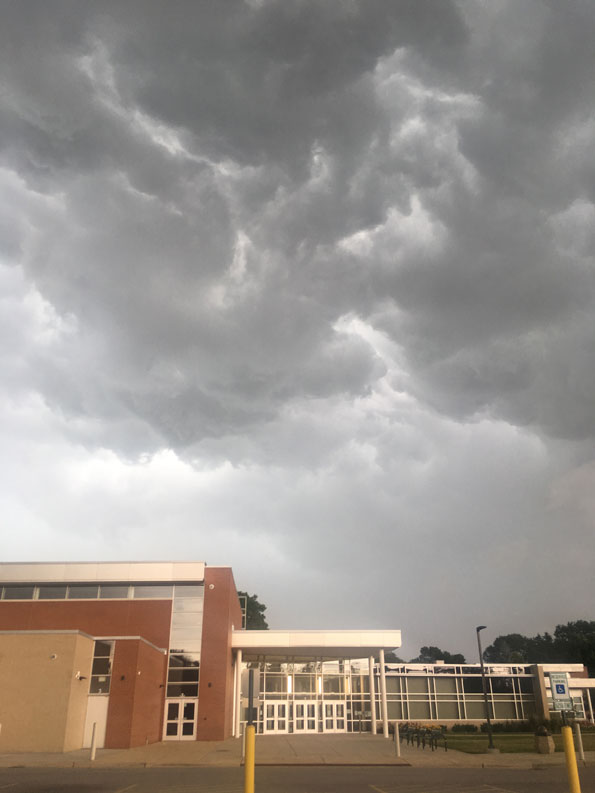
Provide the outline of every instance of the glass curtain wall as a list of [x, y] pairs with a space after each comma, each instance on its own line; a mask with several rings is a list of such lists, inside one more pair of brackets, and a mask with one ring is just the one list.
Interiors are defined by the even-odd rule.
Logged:
[[173, 586], [169, 584], [147, 583], [105, 582], [101, 583], [43, 584], [7, 585], [0, 587], [0, 600], [41, 600], [120, 599], [171, 599]]
[[165, 713], [165, 729], [164, 738], [169, 739], [181, 739], [194, 737], [196, 730], [196, 720], [199, 683], [202, 628], [204, 600], [204, 588], [202, 584], [176, 584], [173, 588], [172, 618], [168, 659], [168, 668]]
[[[260, 734], [268, 732], [353, 732], [369, 730], [371, 718], [370, 707], [368, 661], [326, 661], [314, 660], [306, 662], [283, 662], [265, 661], [244, 665], [256, 669], [255, 696], [258, 700], [257, 717], [257, 729]], [[247, 714], [248, 677], [245, 672], [242, 676], [242, 721], [246, 722]]]
[[[300, 704], [315, 705], [316, 731], [331, 731], [363, 732], [371, 730], [371, 707], [367, 659], [324, 662], [317, 659], [307, 663], [262, 661], [248, 664], [257, 670], [255, 696], [258, 703], [258, 729], [259, 733], [300, 731], [302, 715], [309, 712]], [[400, 720], [413, 722], [483, 720], [485, 716], [481, 677], [478, 667], [430, 665], [424, 668], [409, 668], [405, 665], [386, 665], [387, 712], [389, 721]], [[528, 666], [488, 668], [488, 695], [495, 720], [524, 720], [535, 714], [535, 701], [532, 676]], [[377, 664], [375, 670], [375, 701], [377, 720], [381, 724], [380, 675]], [[243, 674], [242, 685], [243, 704], [242, 721], [246, 721], [247, 705], [247, 674]], [[275, 703], [285, 705], [280, 710]]]
[[[423, 669], [392, 665], [387, 665], [386, 670], [388, 718], [419, 722], [430, 721], [448, 721], [485, 720], [485, 711], [481, 676], [479, 667], [430, 665]], [[488, 668], [487, 673], [488, 698], [493, 718], [497, 720], [524, 720], [534, 715], [536, 710], [532, 675], [527, 667], [498, 668], [498, 674]], [[376, 697], [379, 703], [378, 691]]]

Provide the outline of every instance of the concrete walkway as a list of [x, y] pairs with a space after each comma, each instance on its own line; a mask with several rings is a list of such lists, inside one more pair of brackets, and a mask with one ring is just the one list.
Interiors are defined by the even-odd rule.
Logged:
[[[444, 751], [443, 747], [435, 751], [402, 745], [401, 758], [397, 758], [393, 741], [368, 735], [309, 735], [303, 736], [280, 735], [276, 736], [256, 736], [256, 765], [351, 765], [355, 766], [376, 765], [408, 765], [416, 767], [470, 768], [491, 767], [524, 768], [559, 766], [565, 765], [563, 752], [549, 755], [528, 754], [468, 754], [454, 750]], [[238, 767], [242, 764], [242, 740], [229, 739], [221, 742], [163, 742], [125, 750], [104, 749], [98, 750], [95, 762], [90, 761], [88, 749], [63, 754], [41, 753], [14, 753], [0, 755], [0, 768], [15, 767], [90, 767], [167, 766]], [[595, 765], [595, 752], [587, 752], [587, 765]]]

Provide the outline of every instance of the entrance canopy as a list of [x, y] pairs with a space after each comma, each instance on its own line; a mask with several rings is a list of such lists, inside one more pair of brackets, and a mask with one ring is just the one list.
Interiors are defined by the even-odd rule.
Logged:
[[232, 632], [232, 648], [242, 651], [243, 661], [255, 661], [265, 657], [269, 661], [273, 659], [303, 661], [314, 659], [330, 660], [363, 658], [378, 654], [380, 650], [392, 650], [401, 646], [401, 630], [364, 630], [360, 631], [346, 630], [299, 630], [293, 631], [271, 630], [260, 631], [256, 630], [242, 630]]

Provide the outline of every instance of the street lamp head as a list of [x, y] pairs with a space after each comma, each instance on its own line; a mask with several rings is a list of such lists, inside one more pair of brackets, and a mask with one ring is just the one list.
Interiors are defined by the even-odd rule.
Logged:
[[487, 626], [483, 625], [479, 625], [481, 626], [476, 627], [476, 632], [478, 633], [483, 630], [486, 629]]

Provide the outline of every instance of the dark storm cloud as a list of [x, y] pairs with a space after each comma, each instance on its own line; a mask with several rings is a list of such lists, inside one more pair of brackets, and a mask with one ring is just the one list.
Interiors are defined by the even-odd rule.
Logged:
[[[32, 3], [8, 3], [3, 17], [5, 91], [2, 112], [4, 162], [25, 180], [24, 203], [37, 191], [56, 199], [28, 229], [7, 223], [6, 243], [57, 310], [72, 313], [111, 350], [102, 363], [114, 372], [91, 373], [85, 387], [105, 391], [163, 431], [171, 444], [225, 431], [225, 426], [270, 418], [286, 400], [309, 389], [308, 367], [322, 367], [340, 315], [355, 312], [392, 334], [407, 355], [417, 396], [458, 417], [485, 410], [565, 436], [585, 432], [589, 410], [573, 389], [536, 408], [532, 388], [570, 347], [586, 348], [591, 329], [588, 319], [576, 322], [577, 309], [587, 318], [593, 297], [592, 238], [578, 255], [561, 247], [562, 217], [580, 200], [589, 201], [589, 108], [592, 104], [592, 9], [580, 2], [562, 16], [552, 4], [533, 2], [521, 10], [510, 4], [457, 6], [446, 3], [173, 3], [165, 14], [163, 3]], [[416, 205], [437, 245], [402, 244], [401, 235]], [[312, 387], [312, 395], [338, 388], [366, 390], [378, 371], [371, 350], [359, 378]], [[357, 256], [340, 244], [358, 234], [369, 236], [364, 253]]]
[[[387, 120], [370, 83], [378, 59], [398, 47], [429, 48], [432, 63], [450, 63], [465, 39], [465, 27], [449, 3], [432, 10], [431, 4], [339, 3], [265, 3], [254, 7], [232, 2], [214, 5], [178, 3], [164, 11], [162, 4], [98, 4], [90, 10], [73, 3], [31, 4], [27, 30], [23, 29], [22, 10], [12, 4], [6, 27], [9, 97], [4, 119], [7, 161], [13, 161], [30, 189], [60, 196], [54, 217], [35, 229], [24, 264], [45, 295], [62, 311], [70, 311], [104, 336], [114, 358], [102, 361], [119, 385], [95, 384], [121, 396], [124, 404], [159, 426], [171, 444], [222, 431], [227, 426], [270, 416], [280, 402], [312, 386], [312, 395], [335, 388], [366, 389], [374, 355], [333, 384], [334, 366], [327, 368], [329, 382], [322, 387], [307, 372], [326, 368], [325, 358], [340, 311], [321, 305], [320, 295], [339, 275], [325, 264], [315, 273], [311, 261], [317, 244], [330, 245], [349, 232], [381, 220], [393, 186], [386, 183], [370, 206], [378, 175], [372, 174], [360, 190], [351, 185], [371, 147], [386, 148]], [[255, 241], [243, 255], [245, 274], [227, 276], [237, 253], [237, 231], [244, 228]], [[175, 384], [165, 384], [168, 368], [180, 372]], [[346, 355], [362, 359], [362, 341]], [[243, 392], [253, 403], [233, 405]], [[234, 174], [221, 171], [232, 160]], [[84, 387], [93, 389], [96, 371]], [[162, 383], [154, 371], [165, 369]]]

